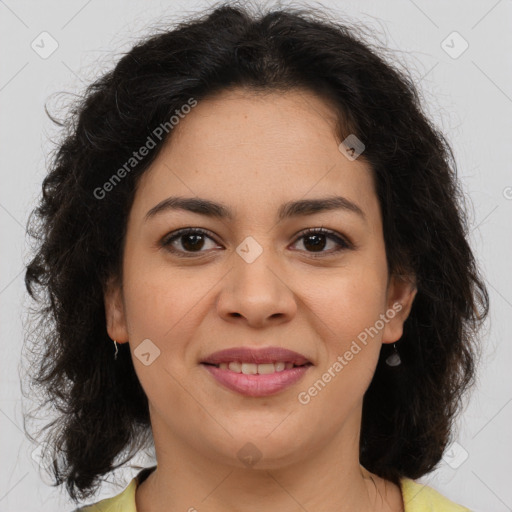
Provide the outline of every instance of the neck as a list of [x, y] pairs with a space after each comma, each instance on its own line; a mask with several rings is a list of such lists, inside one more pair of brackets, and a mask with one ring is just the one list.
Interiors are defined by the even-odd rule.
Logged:
[[301, 454], [296, 453], [285, 462], [263, 457], [251, 467], [243, 465], [238, 458], [212, 452], [205, 455], [204, 447], [184, 445], [181, 439], [170, 435], [156, 418], [152, 418], [157, 458], [157, 469], [136, 489], [137, 512], [190, 511], [200, 510], [211, 512], [257, 512], [274, 509], [283, 512], [295, 512], [299, 510], [322, 510], [328, 512], [397, 512], [403, 510], [403, 502], [399, 488], [364, 469], [359, 463], [359, 436], [352, 433], [359, 432], [360, 414], [356, 414], [330, 442], [319, 446], [305, 446]]

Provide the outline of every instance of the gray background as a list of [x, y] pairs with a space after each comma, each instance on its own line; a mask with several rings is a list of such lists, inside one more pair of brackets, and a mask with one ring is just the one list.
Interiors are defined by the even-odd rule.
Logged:
[[[512, 4], [511, 0], [457, 1], [396, 0], [384, 2], [326, 1], [322, 4], [339, 18], [373, 27], [380, 40], [392, 50], [397, 60], [410, 69], [432, 119], [447, 135], [454, 149], [463, 186], [470, 199], [471, 240], [489, 287], [492, 312], [482, 335], [484, 350], [478, 382], [456, 431], [457, 444], [451, 447], [435, 472], [419, 480], [473, 510], [499, 512], [512, 510], [511, 472], [512, 444], [510, 429], [512, 422], [512, 344], [510, 340], [512, 308], [511, 243], [512, 198], [512, 65]], [[27, 260], [28, 248], [25, 230], [27, 216], [39, 195], [52, 136], [58, 134], [44, 113], [45, 101], [52, 110], [61, 100], [49, 96], [58, 91], [79, 92], [95, 77], [112, 67], [119, 57], [154, 24], [175, 20], [212, 2], [114, 1], [26, 1], [0, 0], [0, 170], [2, 179], [0, 189], [0, 337], [2, 346], [0, 362], [0, 511], [69, 511], [73, 508], [60, 491], [47, 485], [38, 465], [37, 453], [23, 434], [22, 405], [18, 372], [27, 302], [23, 281], [23, 265]], [[119, 492], [137, 470], [129, 468], [116, 473], [97, 498]], [[39, 35], [46, 30], [59, 45], [55, 52], [45, 59], [30, 46], [37, 45], [40, 51], [51, 49], [51, 39]], [[470, 46], [459, 56], [465, 41]], [[451, 35], [456, 30], [464, 39]]]

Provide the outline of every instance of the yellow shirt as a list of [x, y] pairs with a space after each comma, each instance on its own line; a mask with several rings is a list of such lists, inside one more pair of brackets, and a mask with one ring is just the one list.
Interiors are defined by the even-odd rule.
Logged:
[[[400, 485], [405, 506], [405, 512], [471, 512], [471, 510], [463, 506], [453, 503], [432, 488], [418, 483], [411, 479], [405, 478], [401, 478]], [[136, 512], [135, 494], [138, 483], [139, 474], [130, 483], [123, 492], [114, 497], [103, 500], [95, 504], [80, 509], [75, 512]]]

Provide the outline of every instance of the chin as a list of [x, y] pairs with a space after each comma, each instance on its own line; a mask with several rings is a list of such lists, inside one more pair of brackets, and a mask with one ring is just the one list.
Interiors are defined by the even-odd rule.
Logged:
[[263, 432], [249, 428], [240, 429], [238, 435], [232, 427], [230, 431], [233, 436], [226, 440], [222, 445], [216, 444], [211, 448], [216, 452], [215, 459], [227, 465], [252, 469], [272, 470], [282, 468], [298, 462], [302, 459], [307, 450], [296, 443], [297, 436], [288, 430], [283, 430], [282, 435], [278, 435], [277, 430], [268, 435], [271, 429], [267, 429]]

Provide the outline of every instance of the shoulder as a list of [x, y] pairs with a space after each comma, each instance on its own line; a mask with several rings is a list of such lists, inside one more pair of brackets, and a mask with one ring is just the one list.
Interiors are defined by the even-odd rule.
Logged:
[[156, 466], [142, 469], [130, 482], [128, 486], [119, 494], [115, 496], [75, 510], [72, 512], [136, 512], [136, 503], [135, 498], [137, 486], [141, 483], [155, 470]]
[[449, 500], [434, 489], [426, 485], [421, 484], [409, 478], [402, 478], [400, 482], [405, 508], [405, 512], [429, 512], [439, 510], [446, 512], [471, 512], [471, 510], [461, 505], [455, 503]]
[[135, 499], [135, 493], [137, 485], [136, 477], [134, 478], [126, 488], [119, 494], [113, 497], [99, 501], [99, 502], [77, 509], [72, 512], [136, 512]]

